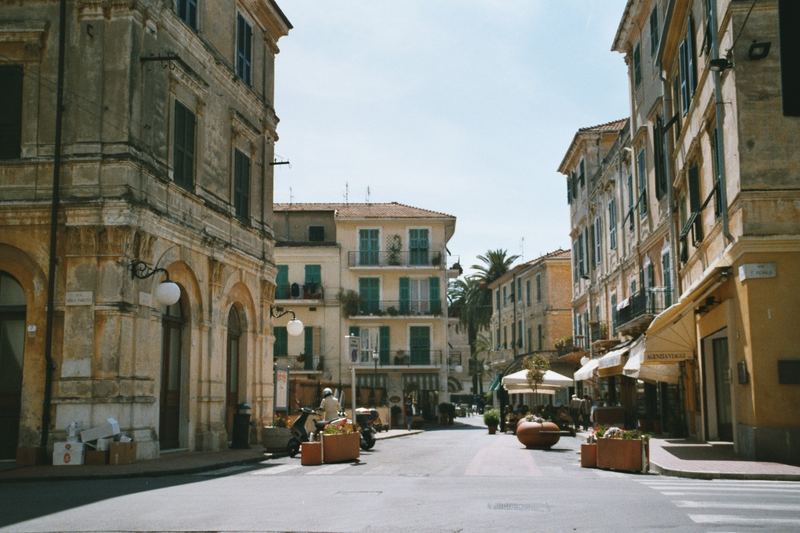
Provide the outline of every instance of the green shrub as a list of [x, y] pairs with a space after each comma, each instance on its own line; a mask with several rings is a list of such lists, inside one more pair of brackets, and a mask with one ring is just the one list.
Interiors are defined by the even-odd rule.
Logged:
[[495, 409], [489, 409], [484, 412], [483, 417], [484, 423], [488, 426], [498, 426], [500, 421], [500, 414], [499, 410]]

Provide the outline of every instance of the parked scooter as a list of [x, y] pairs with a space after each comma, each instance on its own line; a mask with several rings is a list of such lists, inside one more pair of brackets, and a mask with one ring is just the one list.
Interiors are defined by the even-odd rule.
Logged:
[[287, 446], [287, 451], [290, 457], [295, 457], [299, 451], [302, 443], [319, 440], [319, 436], [324, 429], [329, 426], [340, 427], [350, 423], [350, 420], [345, 417], [344, 413], [340, 413], [340, 417], [330, 421], [320, 419], [318, 411], [307, 407], [300, 407], [300, 414], [295, 420], [290, 428], [292, 436]]
[[356, 408], [356, 421], [360, 429], [360, 446], [362, 450], [369, 450], [374, 447], [376, 440], [375, 436], [376, 432], [375, 424], [379, 419], [379, 415], [376, 409], [372, 408]]

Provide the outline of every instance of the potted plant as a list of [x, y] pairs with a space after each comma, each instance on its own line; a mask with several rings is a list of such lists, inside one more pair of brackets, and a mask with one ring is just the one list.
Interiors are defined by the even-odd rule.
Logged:
[[348, 423], [341, 426], [330, 424], [324, 428], [322, 435], [322, 455], [324, 463], [331, 463], [355, 460], [359, 457], [359, 451], [360, 437], [359, 433], [355, 430], [353, 425]]
[[399, 315], [399, 311], [396, 307], [392, 306], [389, 306], [386, 311], [387, 311], [388, 315], [393, 316], [397, 316]]
[[607, 429], [599, 428], [597, 432], [597, 468], [637, 472], [646, 472], [649, 467], [649, 436], [636, 430], [623, 430], [617, 427], [611, 427]]
[[597, 468], [597, 440], [594, 432], [590, 432], [585, 443], [581, 443], [581, 467], [588, 468]]
[[341, 290], [338, 295], [338, 298], [342, 307], [344, 317], [347, 318], [359, 314], [359, 310], [361, 305], [361, 299], [359, 294], [352, 290]]
[[431, 265], [434, 266], [438, 266], [441, 264], [442, 256], [441, 252], [434, 252], [431, 256]]
[[400, 235], [396, 234], [389, 237], [388, 250], [388, 264], [394, 266], [400, 265], [401, 263], [400, 257], [402, 245], [402, 241]]
[[495, 409], [489, 409], [484, 412], [483, 417], [484, 422], [488, 428], [489, 434], [495, 434], [500, 421], [500, 414], [499, 410]]

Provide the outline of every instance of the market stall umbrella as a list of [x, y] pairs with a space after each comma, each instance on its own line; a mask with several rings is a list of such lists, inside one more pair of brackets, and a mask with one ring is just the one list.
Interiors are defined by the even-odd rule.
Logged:
[[[573, 380], [569, 378], [551, 370], [545, 370], [543, 380], [538, 388], [547, 389], [567, 388], [573, 385]], [[512, 388], [524, 387], [530, 390], [530, 384], [527, 378], [528, 370], [521, 370], [503, 377], [502, 382], [503, 387], [510, 392]]]

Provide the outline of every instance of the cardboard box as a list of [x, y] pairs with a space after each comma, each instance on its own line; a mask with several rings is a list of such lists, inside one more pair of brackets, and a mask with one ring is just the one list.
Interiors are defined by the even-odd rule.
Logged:
[[65, 466], [78, 465], [82, 465], [84, 462], [84, 443], [66, 442], [57, 442], [54, 444], [53, 459], [53, 465]]
[[106, 423], [100, 425], [83, 431], [81, 431], [81, 442], [90, 442], [102, 438], [111, 437], [120, 433], [120, 427], [118, 421], [113, 418], [108, 418]]
[[84, 464], [89, 465], [107, 465], [109, 461], [109, 451], [86, 449], [84, 459]]
[[109, 464], [114, 465], [123, 465], [135, 462], [136, 456], [136, 442], [113, 442], [110, 444], [109, 457]]

